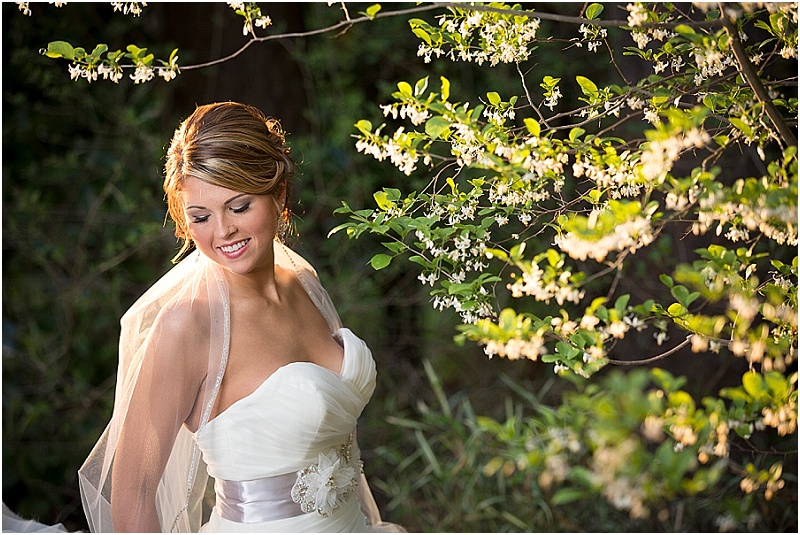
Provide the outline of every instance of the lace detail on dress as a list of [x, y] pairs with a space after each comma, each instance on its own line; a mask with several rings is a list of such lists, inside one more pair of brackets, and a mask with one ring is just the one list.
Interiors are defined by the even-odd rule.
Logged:
[[338, 447], [333, 448], [326, 454], [319, 454], [318, 462], [298, 471], [297, 479], [291, 491], [292, 500], [300, 506], [303, 512], [308, 513], [315, 512], [321, 516], [326, 517], [343, 504], [347, 502], [357, 489], [362, 467], [362, 461], [353, 462], [352, 455], [352, 449], [354, 438], [352, 432], [346, 443]]

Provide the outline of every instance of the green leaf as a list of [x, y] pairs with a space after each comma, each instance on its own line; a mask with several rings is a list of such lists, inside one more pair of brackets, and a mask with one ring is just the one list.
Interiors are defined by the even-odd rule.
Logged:
[[677, 301], [685, 306], [686, 304], [685, 302], [689, 292], [687, 288], [681, 285], [671, 287], [671, 294]]
[[578, 75], [580, 76], [576, 76], [576, 80], [583, 90], [584, 94], [589, 95], [597, 95], [598, 91], [596, 84], [589, 79], [583, 76]]
[[367, 135], [372, 133], [372, 122], [363, 119], [358, 121], [355, 125], [356, 128], [364, 134]]
[[427, 88], [428, 84], [428, 77], [424, 77], [416, 82], [414, 89], [414, 96], [420, 96], [424, 93]]
[[370, 261], [371, 266], [376, 270], [380, 270], [383, 269], [389, 265], [392, 259], [391, 255], [380, 253], [373, 256]]
[[570, 141], [574, 141], [585, 133], [585, 130], [579, 127], [575, 127], [570, 130], [569, 135], [569, 139]]
[[528, 117], [524, 118], [524, 123], [530, 134], [535, 137], [540, 137], [541, 128], [539, 124], [535, 119]]
[[674, 28], [674, 31], [684, 36], [692, 35], [696, 33], [693, 27], [684, 24], [680, 24]]
[[756, 400], [760, 400], [768, 396], [768, 392], [766, 384], [762, 376], [756, 372], [746, 372], [742, 379], [742, 383], [746, 392]]
[[70, 60], [74, 59], [74, 48], [68, 42], [62, 41], [55, 41], [49, 43], [44, 55], [51, 58], [64, 58]]
[[419, 27], [412, 27], [412, 31], [416, 36], [425, 41], [428, 46], [432, 45], [431, 39], [429, 33], [425, 30]]
[[624, 294], [619, 297], [615, 303], [614, 307], [621, 315], [626, 310], [630, 298], [630, 294]]
[[91, 57], [96, 59], [98, 58], [104, 53], [108, 50], [108, 46], [104, 44], [98, 44], [95, 48], [91, 54]]
[[505, 308], [501, 313], [499, 318], [498, 325], [505, 331], [514, 331], [516, 324], [517, 316], [514, 310], [509, 308]]
[[404, 81], [402, 81], [397, 83], [398, 91], [404, 96], [408, 97], [412, 97], [413, 93], [411, 85]]
[[379, 4], [373, 4], [367, 8], [365, 13], [370, 19], [374, 19], [374, 18], [381, 9], [381, 5]]
[[604, 11], [604, 6], [598, 3], [594, 3], [589, 6], [586, 10], [585, 17], [591, 20], [596, 18]]
[[393, 204], [389, 199], [388, 201], [388, 196], [386, 191], [374, 192], [373, 196], [379, 208], [383, 210], [387, 210], [391, 208]]
[[785, 379], [781, 373], [773, 371], [765, 373], [764, 378], [770, 392], [775, 399], [782, 400], [790, 390], [790, 383]]
[[686, 314], [688, 311], [684, 306], [679, 303], [674, 303], [669, 306], [667, 310], [670, 315], [676, 317], [680, 317]]
[[429, 118], [425, 125], [425, 133], [434, 140], [441, 138], [445, 133], [449, 132], [450, 126], [450, 121], [440, 116], [436, 116]]
[[489, 101], [493, 106], [497, 106], [502, 102], [501, 98], [497, 92], [487, 92], [487, 97]]
[[585, 490], [572, 488], [562, 488], [555, 493], [551, 499], [551, 505], [561, 505], [571, 503], [583, 499], [587, 497], [587, 493]]
[[734, 117], [731, 117], [729, 120], [736, 128], [749, 137], [753, 137], [753, 132], [751, 127], [746, 123], [742, 120]]
[[443, 76], [440, 77], [441, 83], [441, 97], [443, 101], [447, 101], [449, 99], [450, 91], [450, 83], [448, 79]]

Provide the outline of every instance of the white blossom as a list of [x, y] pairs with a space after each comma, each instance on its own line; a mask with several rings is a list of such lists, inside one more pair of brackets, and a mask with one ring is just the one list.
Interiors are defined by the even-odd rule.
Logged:
[[129, 76], [136, 84], [143, 83], [149, 81], [154, 77], [155, 73], [154, 69], [143, 64], [138, 64], [134, 73]]
[[554, 244], [571, 257], [577, 260], [585, 260], [589, 257], [601, 263], [611, 251], [628, 251], [633, 253], [640, 248], [649, 245], [654, 239], [649, 218], [639, 216], [633, 219], [616, 225], [613, 231], [596, 240], [584, 240], [568, 232], [560, 234], [555, 238]]
[[639, 2], [626, 5], [626, 9], [629, 13], [627, 20], [628, 26], [633, 27], [641, 26], [641, 24], [647, 21], [647, 11], [643, 4]]
[[651, 123], [655, 125], [661, 123], [658, 113], [655, 109], [651, 108], [644, 109], [644, 119]]
[[111, 2], [115, 12], [118, 11], [122, 11], [126, 15], [130, 14], [134, 16], [139, 16], [141, 13], [143, 8], [147, 6], [147, 2]]

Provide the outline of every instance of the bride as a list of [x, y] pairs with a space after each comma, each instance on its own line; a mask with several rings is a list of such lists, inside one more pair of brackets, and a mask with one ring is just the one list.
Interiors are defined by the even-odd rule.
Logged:
[[[375, 388], [375, 364], [364, 342], [342, 325], [312, 266], [279, 241], [289, 219], [289, 182], [296, 169], [278, 122], [250, 106], [230, 102], [201, 106], [177, 129], [168, 152], [164, 185], [170, 216], [176, 223], [176, 236], [184, 242], [176, 259], [195, 249], [158, 281], [123, 316], [113, 418], [79, 472], [83, 503], [91, 531], [130, 531], [287, 532], [404, 531], [400, 526], [382, 522], [362, 471], [355, 424]], [[201, 504], [208, 476], [213, 476], [216, 502], [205, 525]]]

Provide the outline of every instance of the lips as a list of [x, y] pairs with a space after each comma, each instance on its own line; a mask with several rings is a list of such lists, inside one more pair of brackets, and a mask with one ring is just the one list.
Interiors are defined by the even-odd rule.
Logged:
[[220, 246], [219, 249], [223, 254], [230, 257], [234, 257], [239, 255], [247, 245], [251, 239], [246, 239], [242, 240], [226, 245]]

